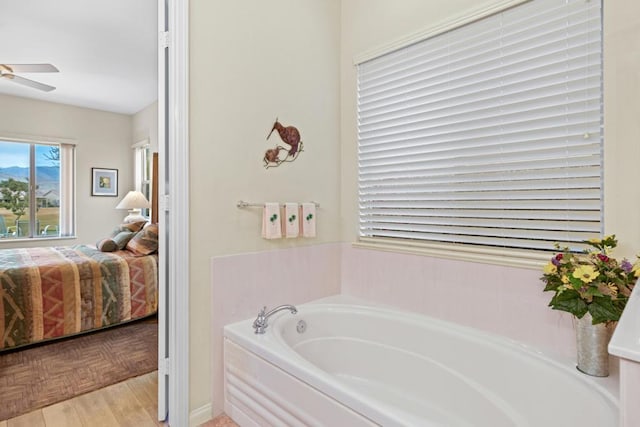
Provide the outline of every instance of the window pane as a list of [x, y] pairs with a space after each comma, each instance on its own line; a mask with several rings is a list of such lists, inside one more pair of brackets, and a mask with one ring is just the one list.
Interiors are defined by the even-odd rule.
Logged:
[[58, 146], [46, 145], [36, 145], [35, 148], [36, 155], [35, 159], [36, 169], [36, 188], [35, 193], [37, 206], [36, 219], [36, 234], [42, 237], [59, 236], [60, 224], [60, 149]]
[[29, 186], [28, 182], [30, 173], [29, 162], [29, 144], [0, 141], [0, 239], [7, 239], [24, 237], [24, 232], [28, 236], [29, 224], [28, 226], [29, 200], [28, 194]]

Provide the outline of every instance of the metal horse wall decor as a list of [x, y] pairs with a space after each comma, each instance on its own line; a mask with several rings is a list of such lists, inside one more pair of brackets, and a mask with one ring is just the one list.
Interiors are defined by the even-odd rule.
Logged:
[[[300, 134], [297, 128], [293, 126], [284, 126], [276, 119], [272, 128], [266, 139], [268, 140], [275, 129], [278, 133], [283, 142], [291, 147], [288, 149], [279, 145], [266, 151], [263, 159], [265, 168], [276, 167], [285, 162], [291, 162], [295, 160], [303, 150], [303, 143], [300, 138]], [[285, 156], [280, 155], [281, 152], [286, 152]]]

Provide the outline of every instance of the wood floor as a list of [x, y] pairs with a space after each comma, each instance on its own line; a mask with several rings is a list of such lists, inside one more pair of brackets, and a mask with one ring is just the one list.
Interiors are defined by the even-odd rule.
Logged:
[[165, 426], [166, 424], [157, 421], [157, 371], [138, 377], [46, 407], [6, 421], [0, 421], [0, 427], [44, 427], [119, 426], [143, 427], [148, 426]]
[[[0, 421], [0, 427], [128, 427], [169, 426], [165, 423], [157, 421], [157, 370], [150, 373], [92, 392], [4, 421]], [[239, 427], [229, 418], [222, 414], [201, 427]]]

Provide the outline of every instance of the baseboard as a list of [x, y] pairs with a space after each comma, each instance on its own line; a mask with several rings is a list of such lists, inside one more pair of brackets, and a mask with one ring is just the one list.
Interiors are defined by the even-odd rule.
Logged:
[[193, 410], [190, 412], [189, 421], [189, 425], [192, 427], [196, 427], [201, 425], [213, 419], [212, 414], [212, 405], [213, 404], [209, 403]]

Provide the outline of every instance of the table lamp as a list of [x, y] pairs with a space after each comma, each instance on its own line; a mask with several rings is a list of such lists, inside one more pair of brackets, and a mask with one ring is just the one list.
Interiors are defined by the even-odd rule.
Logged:
[[116, 209], [129, 209], [129, 214], [124, 219], [124, 223], [149, 220], [141, 215], [141, 209], [146, 208], [150, 208], [150, 203], [140, 191], [129, 191], [126, 196], [122, 199], [116, 207]]

